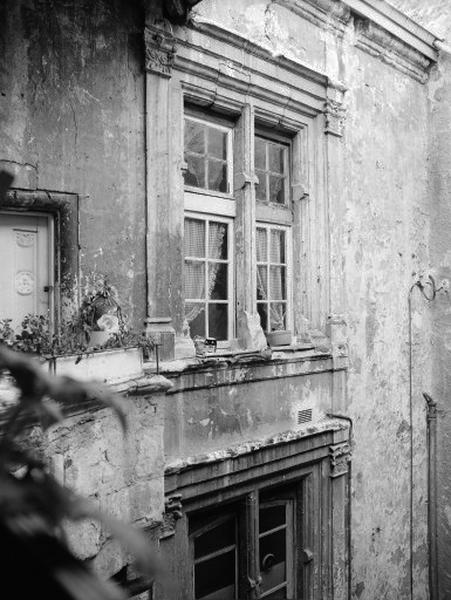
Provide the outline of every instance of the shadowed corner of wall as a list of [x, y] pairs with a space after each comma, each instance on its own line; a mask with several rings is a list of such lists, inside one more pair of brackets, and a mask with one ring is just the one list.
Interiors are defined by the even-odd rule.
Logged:
[[8, 190], [11, 186], [14, 179], [13, 175], [7, 171], [4, 170], [0, 170], [0, 202], [6, 201], [6, 194]]

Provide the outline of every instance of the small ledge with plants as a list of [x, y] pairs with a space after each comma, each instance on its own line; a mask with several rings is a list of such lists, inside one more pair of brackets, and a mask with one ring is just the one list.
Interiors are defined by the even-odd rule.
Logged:
[[19, 326], [14, 327], [11, 318], [0, 319], [0, 342], [13, 350], [33, 355], [49, 373], [65, 376], [82, 381], [95, 381], [108, 384], [117, 392], [124, 394], [142, 395], [165, 392], [172, 384], [162, 376], [145, 374], [142, 362], [150, 358], [154, 349], [154, 344], [152, 338], [133, 330], [128, 324], [118, 302], [116, 289], [104, 278], [97, 282], [93, 290], [85, 295], [80, 307], [71, 318], [62, 320], [56, 328], [52, 327], [47, 316], [32, 314], [26, 315]]

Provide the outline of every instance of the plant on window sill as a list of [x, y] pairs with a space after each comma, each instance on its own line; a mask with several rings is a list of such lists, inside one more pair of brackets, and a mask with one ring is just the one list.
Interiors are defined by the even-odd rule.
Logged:
[[41, 356], [45, 358], [51, 358], [64, 355], [80, 355], [111, 348], [139, 347], [143, 352], [145, 358], [149, 358], [154, 346], [153, 339], [142, 333], [137, 333], [128, 325], [126, 317], [122, 313], [117, 297], [117, 293], [113, 287], [108, 284], [105, 277], [96, 284], [96, 289], [84, 297], [80, 309], [69, 319], [64, 320], [59, 326], [56, 332], [52, 333], [48, 317], [43, 315], [31, 314], [26, 315], [17, 331], [13, 328], [11, 319], [0, 319], [0, 340], [12, 349]]

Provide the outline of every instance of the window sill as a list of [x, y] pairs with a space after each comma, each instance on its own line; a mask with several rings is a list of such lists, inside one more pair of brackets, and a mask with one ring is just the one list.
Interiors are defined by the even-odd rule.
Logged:
[[[262, 368], [293, 363], [306, 363], [306, 368], [301, 370], [305, 372], [318, 371], [342, 370], [347, 368], [347, 355], [333, 356], [330, 345], [315, 346], [311, 343], [298, 343], [292, 345], [274, 347], [259, 351], [219, 349], [215, 352], [208, 353], [201, 357], [196, 357], [159, 362], [159, 373], [171, 379], [184, 375], [206, 372], [218, 371], [235, 367], [249, 367]], [[144, 364], [144, 369], [147, 374], [156, 373], [156, 362], [150, 361]], [[252, 379], [258, 380], [259, 376], [255, 373]], [[308, 366], [312, 363], [322, 363], [315, 366]], [[283, 377], [284, 373], [280, 372], [278, 376]], [[288, 372], [285, 376], [291, 376]]]

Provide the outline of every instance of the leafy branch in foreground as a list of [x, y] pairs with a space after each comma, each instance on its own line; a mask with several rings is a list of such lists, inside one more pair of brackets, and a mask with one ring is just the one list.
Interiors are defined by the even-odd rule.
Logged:
[[0, 374], [9, 373], [19, 392], [18, 400], [9, 410], [8, 418], [0, 433], [0, 548], [4, 571], [12, 577], [16, 575], [19, 582], [15, 592], [16, 597], [26, 597], [39, 591], [46, 597], [57, 597], [61, 600], [119, 600], [125, 597], [122, 590], [113, 583], [101, 580], [80, 560], [70, 550], [64, 538], [63, 523], [67, 520], [78, 521], [88, 518], [98, 520], [135, 558], [138, 568], [142, 574], [152, 579], [159, 570], [156, 558], [142, 532], [102, 512], [89, 500], [76, 494], [59, 483], [47, 470], [44, 462], [24, 449], [18, 439], [24, 431], [26, 421], [31, 417], [37, 418], [44, 429], [63, 420], [61, 406], [67, 403], [95, 399], [114, 410], [125, 432], [126, 425], [122, 399], [98, 384], [80, 382], [66, 376], [52, 376], [45, 372], [35, 360], [0, 345]]

